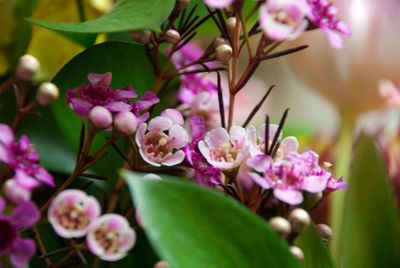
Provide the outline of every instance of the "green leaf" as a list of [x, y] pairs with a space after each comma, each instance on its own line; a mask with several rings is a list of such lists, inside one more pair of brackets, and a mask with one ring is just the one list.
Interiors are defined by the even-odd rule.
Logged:
[[302, 233], [299, 236], [296, 240], [296, 245], [301, 248], [305, 256], [305, 258], [301, 265], [304, 268], [312, 268], [316, 267], [321, 268], [333, 268], [334, 264], [332, 259], [326, 247], [322, 241], [320, 236], [314, 224], [309, 227]]
[[268, 226], [266, 222], [235, 201], [215, 191], [199, 187], [191, 183], [174, 180], [148, 180], [142, 179], [143, 175], [126, 172], [122, 172], [128, 184], [150, 240], [158, 253], [165, 260], [174, 268], [214, 268], [227, 268], [238, 267], [243, 268], [288, 267], [298, 267], [297, 263], [288, 250], [288, 245]]
[[344, 267], [361, 267], [365, 268], [374, 267], [399, 267], [400, 261], [400, 249], [399, 222], [395, 204], [394, 194], [386, 171], [386, 167], [373, 141], [363, 134], [359, 140], [355, 151], [355, 155], [352, 164], [349, 186], [346, 195], [344, 210], [343, 229], [341, 240], [343, 258], [342, 262]]
[[58, 32], [63, 32], [87, 34], [100, 33], [105, 33], [150, 29], [156, 31], [160, 31], [160, 25], [168, 16], [174, 6], [175, 0], [120, 0], [110, 12], [96, 19], [79, 23], [69, 23], [51, 22], [35, 19], [27, 19], [31, 22], [39, 26]]

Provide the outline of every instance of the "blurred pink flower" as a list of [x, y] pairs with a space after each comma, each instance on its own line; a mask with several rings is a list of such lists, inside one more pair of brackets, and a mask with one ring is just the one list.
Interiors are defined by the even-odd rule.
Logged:
[[136, 241], [136, 235], [134, 231], [130, 226], [126, 218], [116, 214], [105, 214], [94, 221], [91, 225], [86, 240], [89, 251], [101, 259], [107, 261], [116, 261], [125, 257], [127, 253], [134, 245]]
[[214, 8], [223, 8], [227, 7], [235, 1], [233, 0], [204, 0], [206, 4], [207, 5]]
[[180, 112], [174, 109], [167, 109], [158, 116], [150, 120], [149, 124], [143, 123], [140, 125], [136, 133], [136, 142], [139, 148], [140, 156], [148, 163], [154, 166], [159, 166], [163, 165], [168, 166], [174, 166], [184, 161], [185, 155], [182, 149], [188, 142], [189, 138], [187, 132], [182, 126], [184, 122], [183, 118]]
[[400, 108], [400, 90], [396, 85], [396, 84], [388, 80], [381, 80], [379, 83], [379, 91], [380, 95], [384, 98], [388, 106], [390, 106]]
[[48, 212], [48, 219], [53, 228], [58, 235], [64, 238], [76, 238], [85, 236], [87, 234], [89, 227], [93, 220], [99, 217], [101, 210], [99, 203], [94, 197], [86, 195], [86, 193], [80, 190], [72, 189], [63, 191], [55, 197], [50, 206]]

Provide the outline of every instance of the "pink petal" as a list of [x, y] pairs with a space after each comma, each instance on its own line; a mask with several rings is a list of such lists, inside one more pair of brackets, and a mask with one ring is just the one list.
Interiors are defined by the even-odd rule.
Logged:
[[116, 89], [115, 92], [116, 92], [115, 99], [118, 100], [123, 100], [132, 98], [136, 98], [138, 96], [134, 89], [131, 87], [125, 87], [127, 88]]
[[14, 178], [18, 183], [20, 185], [28, 189], [32, 189], [38, 186], [39, 186], [39, 182], [34, 178], [30, 176], [23, 171], [19, 170], [16, 170]]
[[183, 147], [189, 142], [189, 138], [187, 133], [185, 129], [182, 126], [178, 125], [173, 125], [169, 130], [169, 143], [174, 146], [174, 148], [178, 149]]
[[327, 177], [323, 175], [324, 176], [309, 176], [304, 179], [302, 185], [302, 189], [303, 189], [311, 193], [315, 193], [322, 192], [327, 186], [328, 179]]
[[138, 128], [135, 137], [136, 143], [140, 149], [142, 143], [144, 142], [145, 134], [145, 133], [147, 129], [147, 125], [146, 123], [142, 123]]
[[53, 177], [47, 170], [42, 167], [39, 167], [35, 174], [35, 178], [47, 185], [51, 187], [54, 187], [55, 185]]
[[108, 73], [100, 74], [94, 73], [90, 73], [89, 72], [88, 79], [92, 85], [98, 86], [102, 86], [106, 87], [110, 86], [112, 78], [112, 73], [110, 72], [106, 72]]
[[285, 138], [284, 138], [281, 143], [279, 148], [283, 154], [283, 158], [284, 157], [290, 153], [293, 152], [297, 152], [299, 145], [297, 138], [292, 136], [290, 136]]
[[1, 143], [0, 146], [0, 162], [7, 163], [9, 163], [9, 154], [6, 148]]
[[162, 164], [153, 161], [149, 159], [145, 152], [144, 152], [140, 147], [139, 152], [143, 160], [153, 166], [160, 167], [161, 165]]
[[95, 198], [92, 196], [87, 196], [85, 202], [85, 208], [86, 214], [89, 218], [94, 219], [100, 216], [101, 212], [101, 208], [99, 203], [96, 198]]
[[242, 148], [246, 146], [247, 146], [246, 131], [243, 127], [236, 126], [232, 126], [230, 130], [230, 140], [234, 147], [238, 148]]
[[209, 7], [221, 9], [222, 8], [228, 7], [229, 5], [233, 3], [234, 0], [204, 0], [205, 4], [209, 6]]
[[274, 189], [274, 196], [278, 199], [290, 205], [297, 205], [303, 202], [303, 196], [301, 192], [296, 190], [290, 190]]
[[7, 145], [14, 141], [14, 135], [12, 130], [8, 125], [4, 124], [0, 124], [0, 143]]
[[218, 148], [222, 146], [224, 144], [229, 142], [230, 138], [229, 134], [228, 133], [225, 128], [219, 127], [216, 128], [210, 131], [206, 134], [204, 139], [208, 146], [210, 146], [210, 148]]
[[270, 189], [271, 187], [270, 183], [263, 177], [262, 177], [258, 174], [253, 172], [249, 172], [248, 174], [255, 183], [256, 183], [264, 189]]
[[76, 98], [71, 98], [70, 102], [69, 104], [75, 113], [81, 116], [86, 117], [87, 117], [90, 111], [90, 110], [93, 106], [90, 102]]
[[11, 217], [13, 221], [14, 222], [15, 222], [20, 229], [24, 229], [32, 226], [38, 222], [40, 218], [40, 212], [39, 210], [33, 202], [23, 202], [13, 210]]
[[148, 127], [149, 131], [163, 131], [167, 130], [172, 127], [173, 123], [170, 119], [165, 117], [159, 116], [158, 116], [150, 120]]
[[185, 156], [185, 155], [183, 151], [184, 150], [180, 150], [176, 152], [170, 157], [164, 161], [163, 160], [162, 165], [169, 166], [173, 166], [179, 164], [184, 160]]
[[20, 239], [15, 242], [10, 252], [10, 258], [11, 262], [14, 266], [18, 268], [22, 268], [28, 265], [30, 259], [36, 251], [36, 247], [34, 241], [31, 239]]
[[161, 116], [168, 118], [175, 124], [183, 125], [184, 121], [182, 114], [179, 111], [175, 109], [167, 109], [161, 113]]
[[344, 43], [342, 38], [340, 34], [329, 29], [323, 29], [327, 37], [330, 44], [333, 48], [340, 49], [344, 47]]
[[113, 102], [108, 104], [104, 106], [106, 108], [112, 112], [117, 112], [130, 111], [132, 108], [132, 106], [125, 102], [119, 101], [117, 102]]
[[234, 168], [238, 166], [238, 163], [226, 162], [220, 162], [212, 160], [206, 160], [213, 166], [221, 170], [226, 171], [232, 170]]
[[[274, 138], [279, 127], [278, 125], [274, 124], [270, 124], [269, 127], [269, 142], [272, 142], [273, 138]], [[265, 123], [258, 128], [258, 137], [260, 141], [260, 143], [265, 143], [265, 131], [266, 133]], [[280, 140], [282, 136], [282, 134], [280, 131], [278, 138]]]
[[252, 168], [256, 171], [260, 173], [263, 173], [269, 169], [273, 165], [274, 161], [270, 156], [262, 154], [255, 156], [250, 159], [247, 161], [247, 165]]

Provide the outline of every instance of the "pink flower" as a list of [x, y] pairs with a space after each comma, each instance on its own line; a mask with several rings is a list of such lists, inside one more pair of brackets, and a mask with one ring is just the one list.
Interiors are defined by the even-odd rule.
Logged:
[[331, 3], [327, 0], [307, 0], [310, 10], [308, 14], [309, 19], [313, 22], [313, 24], [325, 31], [325, 32], [332, 47], [337, 48], [343, 48], [343, 41], [341, 35], [347, 36], [351, 36], [351, 31], [349, 26], [342, 21], [335, 17], [338, 12], [338, 8]]
[[14, 179], [20, 186], [30, 190], [38, 186], [42, 183], [54, 187], [54, 180], [50, 173], [40, 165], [38, 165], [39, 161], [39, 155], [34, 148], [29, 139], [26, 135], [22, 135], [18, 142], [15, 138], [13, 132], [10, 127], [4, 124], [0, 124], [0, 162], [4, 163], [15, 171]]
[[225, 128], [218, 127], [206, 133], [204, 139], [200, 141], [198, 145], [201, 153], [211, 165], [221, 170], [228, 171], [238, 167], [246, 158], [248, 154], [248, 144], [246, 135], [246, 131], [244, 128], [237, 126], [232, 126], [229, 133]]
[[78, 238], [86, 235], [90, 225], [95, 219], [99, 217], [101, 210], [99, 203], [94, 197], [86, 195], [86, 193], [80, 190], [72, 189], [63, 191], [55, 197], [50, 206], [48, 212], [48, 219], [56, 233], [63, 238]]
[[137, 101], [133, 103], [132, 104], [132, 109], [131, 111], [136, 117], [139, 125], [140, 124], [144, 122], [148, 119], [150, 115], [148, 111], [142, 114], [141, 113], [146, 110], [150, 108], [154, 105], [158, 103], [159, 103], [160, 99], [153, 93], [148, 91], [146, 91], [142, 97]]
[[187, 132], [182, 126], [184, 122], [183, 118], [180, 112], [174, 109], [167, 109], [158, 116], [150, 120], [149, 124], [143, 123], [140, 125], [136, 133], [136, 142], [139, 148], [139, 151], [143, 159], [148, 163], [154, 166], [159, 166], [163, 165], [168, 166], [173, 166], [181, 163], [184, 159], [185, 155], [182, 149], [188, 142], [189, 138]]
[[111, 84], [112, 74], [110, 72], [103, 74], [89, 73], [88, 78], [90, 84], [80, 86], [75, 89], [69, 89], [67, 92], [67, 102], [71, 107], [75, 113], [85, 118], [87, 118], [91, 109], [96, 106], [101, 106], [107, 109], [112, 113], [115, 113], [125, 111], [130, 111], [131, 109], [130, 99], [137, 97], [136, 92], [130, 87], [113, 90], [110, 85]]
[[86, 239], [89, 251], [101, 259], [107, 261], [116, 261], [125, 257], [128, 251], [134, 246], [136, 239], [136, 235], [133, 229], [129, 225], [128, 221], [122, 216], [115, 214], [106, 214], [96, 219], [91, 226]]
[[[266, 126], [267, 125], [263, 124], [258, 128], [258, 132], [254, 126], [249, 127], [247, 131], [248, 135], [249, 143], [249, 150], [251, 157], [255, 156], [259, 154], [265, 154], [265, 140]], [[282, 140], [281, 139], [282, 134], [280, 132], [277, 140], [281, 143], [276, 154], [280, 158], [282, 158], [292, 151], [297, 151], [299, 146], [298, 142], [296, 138], [291, 136], [287, 137]], [[270, 124], [269, 127], [269, 147], [270, 147], [278, 129], [278, 125], [274, 124]]]
[[267, 3], [260, 6], [260, 24], [265, 33], [273, 40], [277, 41], [288, 40], [293, 40], [300, 36], [300, 34], [306, 30], [308, 23], [305, 17], [309, 10], [308, 6], [304, 0], [268, 0]]
[[388, 80], [381, 80], [379, 84], [379, 92], [382, 97], [386, 100], [386, 102], [389, 106], [396, 107], [400, 107], [400, 91], [396, 84]]
[[[29, 262], [30, 259], [35, 252], [36, 248], [34, 241], [31, 239], [21, 239], [19, 234], [22, 230], [33, 226], [40, 220], [40, 212], [33, 202], [23, 202], [14, 209], [11, 215], [4, 215], [0, 209], [0, 257], [4, 256], [8, 256], [13, 266], [19, 268], [25, 267]], [[5, 206], [4, 200], [0, 197], [0, 202]]]
[[12, 203], [16, 204], [20, 204], [20, 203], [29, 201], [31, 198], [31, 190], [24, 187], [20, 185], [17, 181], [13, 179], [9, 179], [4, 183], [3, 188], [4, 193], [7, 199], [11, 201]]
[[227, 7], [235, 1], [233, 0], [204, 0], [206, 5], [210, 6], [209, 7], [221, 9], [219, 8], [225, 8]]
[[[290, 153], [282, 159], [276, 160], [267, 155], [258, 155], [247, 161], [248, 166], [252, 168], [253, 172], [248, 173], [254, 181], [256, 183], [264, 189], [273, 191], [274, 196], [281, 201], [291, 205], [297, 205], [303, 203], [303, 198], [302, 191], [306, 191], [312, 193], [318, 193], [323, 191], [328, 187], [333, 190], [333, 186], [335, 181], [331, 173], [321, 168], [318, 164], [318, 155], [312, 151], [308, 151], [300, 154], [294, 151]], [[339, 188], [343, 186], [342, 184]]]

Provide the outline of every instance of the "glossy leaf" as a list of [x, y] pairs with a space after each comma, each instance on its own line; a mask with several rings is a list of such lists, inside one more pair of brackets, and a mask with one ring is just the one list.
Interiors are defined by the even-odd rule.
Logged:
[[372, 267], [399, 267], [400, 261], [400, 251], [399, 222], [395, 204], [394, 196], [386, 170], [385, 165], [373, 141], [363, 134], [358, 142], [356, 149], [351, 171], [349, 186], [345, 200], [343, 229], [342, 240], [343, 267], [360, 267], [367, 268]]
[[71, 23], [51, 22], [34, 19], [28, 19], [33, 23], [39, 26], [52, 30], [60, 32], [79, 33], [85, 34], [119, 32], [146, 29], [150, 29], [159, 32], [161, 23], [164, 21], [172, 10], [175, 2], [174, 0], [120, 0], [110, 12], [97, 19], [78, 23]]
[[266, 222], [232, 199], [214, 191], [200, 187], [190, 183], [174, 180], [144, 180], [140, 174], [124, 172], [125, 179], [129, 185], [132, 195], [150, 240], [162, 259], [166, 260], [173, 268], [204, 268], [224, 268], [239, 267], [243, 268], [288, 267], [298, 267], [297, 263], [289, 251], [287, 244], [274, 231], [270, 229]]

